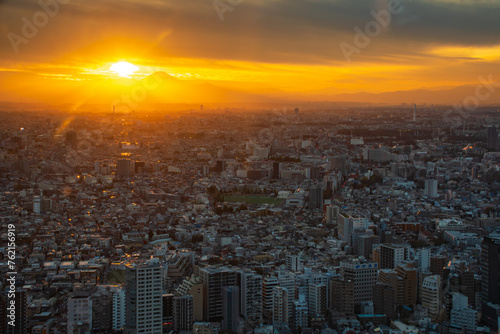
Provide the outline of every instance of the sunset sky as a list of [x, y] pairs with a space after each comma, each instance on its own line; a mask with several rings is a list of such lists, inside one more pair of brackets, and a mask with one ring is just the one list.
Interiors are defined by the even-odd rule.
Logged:
[[[388, 9], [388, 0], [216, 0], [215, 4], [230, 9], [219, 14], [211, 0], [59, 0], [57, 12], [44, 23], [41, 5], [35, 0], [0, 0], [0, 101], [62, 103], [109, 103], [119, 91], [156, 72], [164, 72], [182, 81], [220, 87], [257, 96], [284, 98], [292, 97], [315, 100], [338, 94], [363, 92], [374, 93], [420, 89], [438, 90], [479, 83], [479, 75], [500, 81], [500, 0], [401, 0], [397, 14], [391, 14], [391, 23], [370, 38], [370, 42], [347, 60], [340, 47], [341, 43], [354, 46], [355, 26], [364, 31], [366, 24], [374, 20], [372, 14]], [[130, 63], [139, 68], [130, 78], [121, 78], [109, 68], [120, 60]], [[22, 34], [27, 22], [33, 23], [34, 16], [40, 20], [38, 32], [29, 37]], [[56, 0], [41, 0], [40, 3], [51, 3]], [[178, 102], [189, 102], [187, 96]]]

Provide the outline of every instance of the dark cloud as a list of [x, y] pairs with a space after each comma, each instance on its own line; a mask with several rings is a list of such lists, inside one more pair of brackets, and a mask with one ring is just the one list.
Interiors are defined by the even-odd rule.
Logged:
[[[272, 62], [307, 63], [342, 63], [344, 59], [339, 47], [340, 42], [352, 43], [355, 34], [353, 28], [357, 26], [364, 29], [365, 24], [373, 19], [370, 12], [385, 1], [321, 0], [244, 0], [231, 11], [225, 12], [223, 22], [219, 18], [211, 0], [170, 1], [150, 0], [146, 1], [74, 0], [67, 5], [61, 5], [59, 14], [50, 21], [28, 45], [22, 45], [24, 51], [14, 56], [8, 38], [2, 38], [0, 44], [1, 56], [13, 59], [24, 59], [32, 56], [52, 58], [90, 47], [94, 44], [127, 38], [143, 42], [148, 53], [156, 57], [175, 56]], [[500, 6], [494, 1], [431, 1], [401, 0], [402, 12], [393, 16], [391, 26], [372, 41], [357, 58], [377, 61], [389, 56], [421, 55], [423, 48], [434, 45], [488, 46], [500, 44]], [[36, 1], [20, 0], [6, 0], [3, 4], [0, 16], [4, 26], [1, 33], [12, 32], [19, 33], [22, 26], [21, 17], [28, 17], [40, 9]], [[167, 31], [168, 37], [158, 38]]]

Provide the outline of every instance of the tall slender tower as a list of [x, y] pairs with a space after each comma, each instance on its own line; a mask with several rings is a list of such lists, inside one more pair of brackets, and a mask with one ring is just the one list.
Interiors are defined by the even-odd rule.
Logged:
[[413, 119], [414, 123], [416, 120], [416, 104], [414, 104], [414, 108]]

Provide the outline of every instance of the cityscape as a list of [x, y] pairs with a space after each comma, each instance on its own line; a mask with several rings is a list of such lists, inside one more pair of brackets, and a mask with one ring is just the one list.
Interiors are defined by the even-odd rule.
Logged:
[[375, 0], [364, 3], [344, 0], [298, 0], [288, 1], [226, 0], [181, 2], [148, 0], [60, 0], [20, 1], [0, 1], [0, 116], [0, 334], [73, 334], [489, 334], [500, 333], [500, 111], [499, 5], [493, 1], [412, 0]]

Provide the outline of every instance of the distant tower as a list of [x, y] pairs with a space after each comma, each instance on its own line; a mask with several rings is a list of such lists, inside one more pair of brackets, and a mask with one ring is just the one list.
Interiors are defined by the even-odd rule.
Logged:
[[200, 111], [203, 111], [203, 105], [200, 105]]
[[414, 104], [414, 108], [413, 119], [414, 123], [416, 120], [416, 104]]

